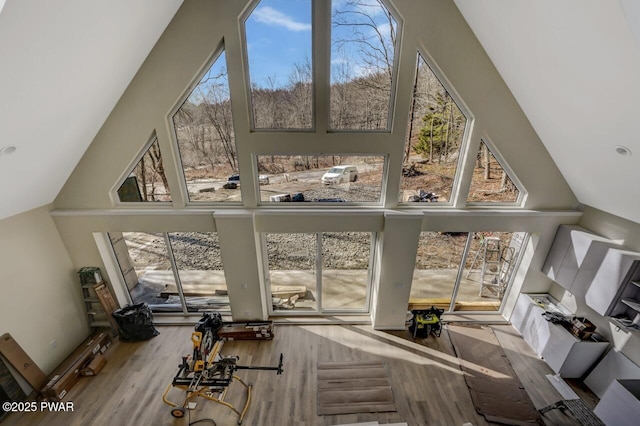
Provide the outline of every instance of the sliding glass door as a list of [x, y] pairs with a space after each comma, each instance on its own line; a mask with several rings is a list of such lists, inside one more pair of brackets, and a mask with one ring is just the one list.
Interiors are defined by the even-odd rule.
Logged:
[[264, 244], [266, 255], [267, 291], [271, 298], [270, 312], [276, 314], [360, 313], [368, 312], [370, 296], [370, 278], [373, 237], [371, 233], [361, 232], [329, 232], [325, 233], [268, 233], [264, 235]]
[[411, 306], [436, 306], [449, 312], [458, 311], [500, 311], [504, 299], [509, 289], [527, 237], [526, 232], [422, 232], [419, 241], [410, 299]]
[[133, 303], [146, 302], [155, 313], [196, 313], [204, 310], [209, 311], [229, 312], [229, 302], [217, 233], [178, 233], [111, 232], [109, 236], [122, 276]]

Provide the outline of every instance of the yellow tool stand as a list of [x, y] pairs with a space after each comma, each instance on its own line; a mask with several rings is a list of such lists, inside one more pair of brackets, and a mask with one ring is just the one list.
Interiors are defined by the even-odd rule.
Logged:
[[[196, 326], [196, 331], [192, 333], [193, 355], [183, 357], [179, 370], [172, 382], [166, 389], [163, 395], [163, 402], [172, 407], [171, 414], [177, 418], [183, 417], [191, 402], [200, 397], [227, 407], [238, 415], [238, 425], [242, 423], [250, 405], [252, 385], [246, 383], [234, 373], [239, 369], [268, 370], [275, 370], [279, 376], [283, 371], [283, 354], [280, 355], [279, 365], [275, 367], [257, 367], [237, 365], [238, 357], [223, 357], [220, 352], [224, 342], [218, 339], [216, 333], [222, 323], [218, 317], [214, 317], [210, 314], [206, 314]], [[246, 401], [241, 411], [232, 404], [224, 400], [229, 387], [233, 381], [239, 382], [246, 389]], [[177, 403], [168, 399], [168, 395], [173, 387], [187, 393], [181, 403]]]

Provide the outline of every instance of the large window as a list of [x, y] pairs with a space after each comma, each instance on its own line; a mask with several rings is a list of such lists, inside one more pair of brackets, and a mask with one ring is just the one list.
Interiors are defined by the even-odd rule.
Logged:
[[399, 203], [428, 203], [436, 201], [441, 204], [451, 204], [461, 156], [467, 119], [449, 93], [420, 54], [418, 54], [416, 76], [413, 92], [407, 138], [404, 151]]
[[523, 232], [474, 232], [469, 236], [468, 251], [464, 264], [464, 270], [456, 301], [455, 310], [469, 310], [498, 311], [511, 282], [518, 263], [527, 234]]
[[329, 233], [268, 233], [265, 237], [268, 266], [268, 290], [272, 297], [272, 312], [277, 313], [357, 312], [363, 313], [368, 311], [370, 287], [370, 264], [372, 245], [372, 234], [364, 232], [333, 232]]
[[410, 303], [428, 307], [433, 305], [448, 311], [499, 311], [513, 278], [513, 274], [517, 267], [527, 234], [523, 232], [422, 232], [420, 236], [410, 299]]
[[389, 130], [390, 108], [393, 88], [396, 48], [398, 44], [398, 24], [394, 16], [381, 0], [335, 0], [332, 2], [331, 59], [330, 128], [337, 130]]
[[514, 180], [495, 155], [489, 144], [482, 140], [476, 156], [476, 161], [468, 196], [467, 203], [492, 203], [493, 205], [503, 203], [513, 204], [520, 201], [522, 192], [518, 187]]
[[299, 310], [313, 312], [318, 312], [317, 245], [317, 234], [295, 233], [279, 233], [277, 234], [266, 234], [266, 245], [268, 260], [268, 291], [272, 297], [273, 310]]
[[146, 148], [143, 155], [118, 188], [117, 193], [120, 202], [168, 202], [172, 201], [161, 153], [157, 139], [155, 135]]
[[310, 129], [313, 125], [313, 92], [311, 0], [261, 0], [246, 20], [244, 24], [248, 58], [253, 125], [255, 129]]
[[224, 51], [222, 51], [174, 115], [173, 120], [183, 173], [190, 202], [241, 202], [240, 191], [237, 186], [228, 185], [228, 178], [238, 171], [237, 154], [225, 57]]
[[410, 298], [412, 303], [421, 303], [427, 305], [433, 305], [445, 309], [449, 309], [455, 288], [468, 234], [452, 232], [422, 232], [420, 235]]
[[111, 232], [109, 236], [122, 274], [133, 303], [146, 302], [154, 312], [198, 312], [202, 310], [229, 312], [229, 301], [217, 234], [195, 232], [177, 233]]
[[322, 306], [324, 310], [355, 310], [366, 311], [368, 299], [369, 270], [371, 254], [371, 234], [362, 232], [344, 232], [340, 233], [322, 233]]
[[335, 206], [341, 203], [380, 203], [385, 162], [383, 156], [330, 156], [326, 155], [304, 156], [257, 156], [257, 169], [259, 173], [260, 199], [262, 203], [286, 203], [290, 205], [302, 206], [309, 202], [329, 204]]

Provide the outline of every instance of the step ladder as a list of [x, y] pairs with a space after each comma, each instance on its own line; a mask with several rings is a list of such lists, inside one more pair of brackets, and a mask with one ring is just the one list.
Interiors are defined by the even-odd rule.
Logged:
[[498, 297], [502, 297], [504, 293], [509, 277], [513, 260], [514, 249], [511, 247], [502, 247], [502, 243], [498, 237], [484, 237], [469, 269], [466, 278], [469, 279], [469, 276], [480, 260], [482, 261], [480, 276], [480, 287], [479, 296], [482, 296], [485, 288], [492, 288]]

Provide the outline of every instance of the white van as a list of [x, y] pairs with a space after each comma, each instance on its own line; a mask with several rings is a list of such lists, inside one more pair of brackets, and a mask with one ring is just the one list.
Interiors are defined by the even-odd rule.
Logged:
[[327, 185], [332, 184], [336, 184], [349, 182], [353, 182], [357, 181], [358, 176], [357, 167], [350, 165], [345, 165], [341, 166], [337, 166], [333, 167], [329, 170], [323, 175], [321, 180], [323, 184]]

